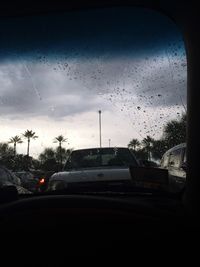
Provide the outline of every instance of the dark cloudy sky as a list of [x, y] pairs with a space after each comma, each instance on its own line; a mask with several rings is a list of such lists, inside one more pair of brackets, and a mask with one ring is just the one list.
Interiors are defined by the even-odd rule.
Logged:
[[[102, 138], [104, 146], [108, 146], [108, 139], [111, 139], [111, 146], [126, 146], [131, 138], [143, 139], [148, 134], [158, 139], [162, 133], [162, 127], [169, 119], [181, 117], [186, 101], [186, 60], [184, 46], [181, 35], [177, 28], [169, 19], [147, 10], [115, 10], [98, 11], [94, 14], [88, 11], [78, 13], [73, 16], [68, 15], [40, 18], [6, 20], [0, 23], [0, 33], [2, 37], [0, 48], [0, 120], [1, 126], [0, 141], [6, 141], [12, 136], [21, 134], [27, 129], [35, 130], [39, 138], [31, 143], [31, 154], [36, 157], [44, 147], [56, 145], [51, 142], [55, 136], [62, 134], [69, 139], [65, 146], [74, 148], [98, 146], [98, 110], [102, 109]], [[27, 144], [18, 145], [18, 151], [25, 153]]]

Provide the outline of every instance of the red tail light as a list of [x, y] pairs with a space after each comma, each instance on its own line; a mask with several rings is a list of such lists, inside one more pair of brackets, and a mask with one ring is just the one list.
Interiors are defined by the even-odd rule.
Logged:
[[41, 185], [45, 183], [45, 179], [43, 178], [42, 177], [39, 181], [40, 186]]

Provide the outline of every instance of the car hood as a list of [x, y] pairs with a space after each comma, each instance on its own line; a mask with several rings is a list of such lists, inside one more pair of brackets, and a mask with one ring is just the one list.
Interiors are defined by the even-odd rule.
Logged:
[[69, 182], [67, 183], [84, 182], [104, 181], [125, 180], [131, 180], [131, 177], [129, 172], [129, 168], [97, 168], [95, 169], [86, 169], [78, 170], [66, 171], [53, 174], [51, 178], [50, 177], [50, 181], [56, 181], [54, 180]]

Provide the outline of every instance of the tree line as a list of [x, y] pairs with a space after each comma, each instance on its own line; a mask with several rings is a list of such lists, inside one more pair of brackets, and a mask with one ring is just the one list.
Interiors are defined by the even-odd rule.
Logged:
[[[56, 149], [50, 148], [45, 148], [43, 152], [39, 156], [37, 160], [30, 156], [30, 146], [31, 140], [37, 139], [38, 137], [34, 131], [30, 130], [26, 130], [21, 137], [17, 135], [10, 138], [8, 142], [0, 143], [0, 163], [10, 169], [15, 170], [27, 170], [31, 168], [36, 169], [42, 169], [47, 171], [60, 170], [63, 166], [63, 162], [65, 162], [67, 158], [71, 153], [72, 149], [66, 149], [61, 146], [68, 140], [62, 135], [57, 136], [53, 139], [53, 143], [58, 143], [58, 147]], [[20, 154], [17, 153], [17, 145], [24, 143], [24, 138], [27, 142], [27, 151], [26, 155]], [[13, 147], [9, 145], [13, 143]]]
[[[10, 169], [15, 170], [24, 170], [32, 168], [35, 169], [40, 169], [48, 171], [60, 170], [63, 166], [63, 164], [69, 156], [72, 150], [64, 148], [63, 145], [67, 140], [63, 135], [59, 135], [53, 139], [53, 143], [57, 143], [58, 145], [56, 149], [49, 147], [44, 149], [37, 159], [30, 157], [30, 147], [31, 141], [36, 140], [38, 137], [34, 131], [30, 130], [26, 130], [21, 137], [17, 135], [10, 138], [8, 142], [4, 143], [0, 143], [0, 163]], [[160, 160], [163, 155], [166, 151], [172, 147], [181, 143], [186, 142], [186, 114], [183, 114], [179, 120], [172, 120], [168, 122], [164, 126], [162, 135], [160, 139], [155, 139], [148, 135], [141, 141], [135, 138], [129, 142], [128, 147], [133, 150], [135, 154], [138, 159], [147, 160]], [[27, 151], [26, 155], [20, 154], [17, 153], [17, 145], [22, 144], [26, 139], [27, 145]], [[9, 146], [12, 144], [14, 146]]]
[[140, 159], [152, 160], [152, 159], [156, 160], [160, 160], [165, 152], [169, 149], [178, 144], [186, 142], [186, 114], [183, 114], [181, 118], [178, 120], [172, 120], [166, 123], [164, 126], [162, 135], [160, 139], [155, 139], [148, 135], [141, 141], [135, 138], [130, 141], [128, 145], [129, 148], [133, 150], [137, 158]]

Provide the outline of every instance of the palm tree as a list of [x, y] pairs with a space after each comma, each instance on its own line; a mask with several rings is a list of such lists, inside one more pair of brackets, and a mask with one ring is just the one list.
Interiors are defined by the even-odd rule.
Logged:
[[13, 147], [10, 147], [8, 143], [0, 143], [0, 164], [1, 164], [6, 167], [8, 168], [12, 168], [13, 166], [13, 162], [14, 164], [13, 158], [14, 152]]
[[140, 142], [136, 139], [133, 139], [129, 142], [128, 147], [128, 148], [133, 149], [135, 152], [137, 147], [138, 148], [140, 146]]
[[7, 143], [11, 143], [14, 144], [14, 156], [16, 156], [16, 145], [19, 144], [23, 143], [23, 142], [19, 136], [17, 135], [15, 136], [10, 138], [10, 141]]
[[169, 149], [168, 145], [165, 139], [161, 138], [158, 140], [154, 140], [152, 146], [151, 153], [154, 159], [160, 160], [165, 152]]
[[24, 134], [23, 133], [23, 137], [27, 139], [28, 143], [27, 148], [27, 156], [29, 157], [30, 142], [31, 139], [33, 139], [33, 140], [39, 137], [34, 134], [36, 133], [31, 130], [26, 130]]
[[1, 141], [0, 146], [0, 157], [3, 157], [9, 155], [9, 156], [13, 156], [14, 153], [13, 148], [8, 145], [8, 143], [4, 143], [4, 142], [2, 143]]
[[168, 145], [168, 149], [178, 144], [186, 142], [186, 122], [187, 124], [186, 118], [187, 120], [186, 114], [183, 114], [180, 120], [172, 120], [168, 122], [167, 123], [164, 127], [164, 132], [163, 136], [166, 141]]
[[62, 164], [62, 160], [63, 162], [62, 157], [62, 143], [66, 142], [68, 140], [62, 135], [60, 135], [56, 137], [55, 136], [54, 143], [59, 143], [59, 147], [60, 161], [61, 166]]
[[41, 154], [40, 152], [39, 159], [42, 163], [43, 163], [48, 160], [51, 159], [55, 159], [55, 152], [53, 148], [45, 148], [43, 152]]
[[58, 166], [56, 159], [56, 154], [54, 149], [52, 148], [45, 148], [41, 154], [39, 156], [40, 168], [46, 171], [50, 171], [57, 170], [57, 166]]
[[154, 139], [149, 136], [148, 136], [142, 140], [142, 144], [144, 148], [147, 152], [148, 156], [148, 160], [150, 160], [151, 156], [150, 155], [154, 141]]
[[[73, 150], [74, 149], [65, 149], [63, 146], [61, 150], [62, 157], [62, 161], [65, 162], [66, 162], [66, 161], [70, 155]], [[60, 147], [58, 147], [55, 149], [55, 153], [56, 159], [59, 163], [60, 161]]]

